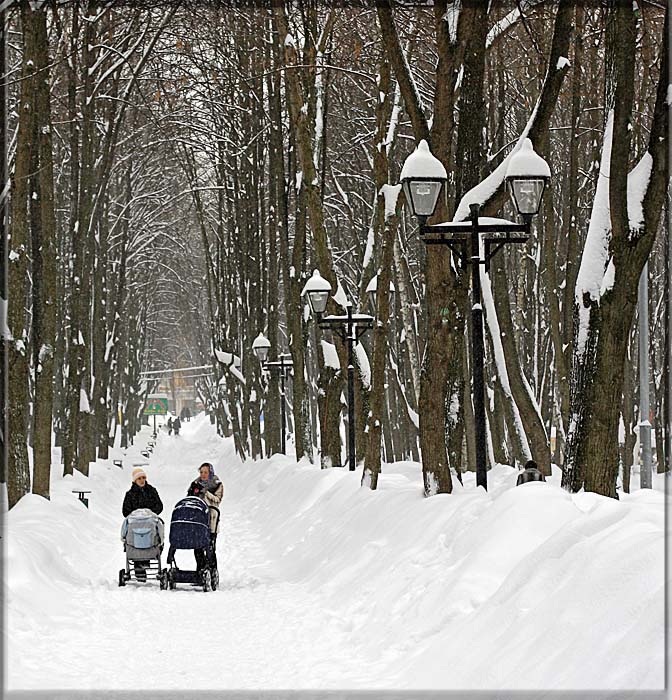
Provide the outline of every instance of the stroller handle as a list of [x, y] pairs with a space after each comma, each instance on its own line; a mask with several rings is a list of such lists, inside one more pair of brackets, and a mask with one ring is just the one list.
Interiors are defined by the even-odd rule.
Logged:
[[218, 507], [217, 506], [209, 505], [209, 509], [216, 512], [217, 513], [217, 517], [216, 521], [215, 528], [219, 525], [220, 517], [220, 511]]

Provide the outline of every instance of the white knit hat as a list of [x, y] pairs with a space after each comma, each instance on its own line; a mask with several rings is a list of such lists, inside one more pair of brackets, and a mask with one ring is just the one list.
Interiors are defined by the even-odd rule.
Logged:
[[132, 482], [135, 482], [138, 478], [144, 476], [146, 479], [146, 473], [142, 467], [138, 467], [132, 470]]

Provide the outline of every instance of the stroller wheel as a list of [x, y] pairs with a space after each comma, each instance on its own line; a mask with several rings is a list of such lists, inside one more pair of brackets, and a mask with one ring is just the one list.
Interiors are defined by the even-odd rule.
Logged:
[[172, 570], [169, 570], [167, 574], [167, 579], [170, 590], [174, 590], [177, 586], [175, 581], [174, 578]]
[[168, 588], [168, 576], [166, 570], [164, 569], [159, 575], [158, 577], [160, 586], [160, 590], [167, 590]]
[[219, 581], [218, 569], [214, 568], [211, 571], [211, 587], [213, 591], [217, 590]]
[[125, 575], [126, 573], [124, 569], [119, 570], [118, 583], [119, 587], [121, 587], [125, 586], [126, 580]]
[[203, 586], [203, 591], [206, 592], [212, 590], [211, 581], [211, 577], [209, 569], [205, 569], [202, 574]]

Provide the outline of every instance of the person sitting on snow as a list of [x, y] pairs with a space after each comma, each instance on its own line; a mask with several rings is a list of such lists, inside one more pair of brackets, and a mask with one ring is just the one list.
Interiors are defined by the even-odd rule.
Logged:
[[132, 473], [132, 485], [125, 495], [122, 507], [122, 513], [125, 518], [135, 510], [141, 508], [147, 508], [158, 515], [162, 512], [163, 508], [162, 502], [156, 489], [147, 482], [147, 477], [143, 468], [137, 466]]
[[528, 460], [524, 466], [524, 470], [519, 474], [516, 485], [520, 485], [532, 481], [547, 481], [544, 475], [538, 468], [537, 463], [533, 460]]

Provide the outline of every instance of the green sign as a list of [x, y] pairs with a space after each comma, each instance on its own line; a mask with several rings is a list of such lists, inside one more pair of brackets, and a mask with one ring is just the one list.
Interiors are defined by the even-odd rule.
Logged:
[[147, 398], [143, 412], [144, 415], [166, 415], [168, 412], [168, 398]]

